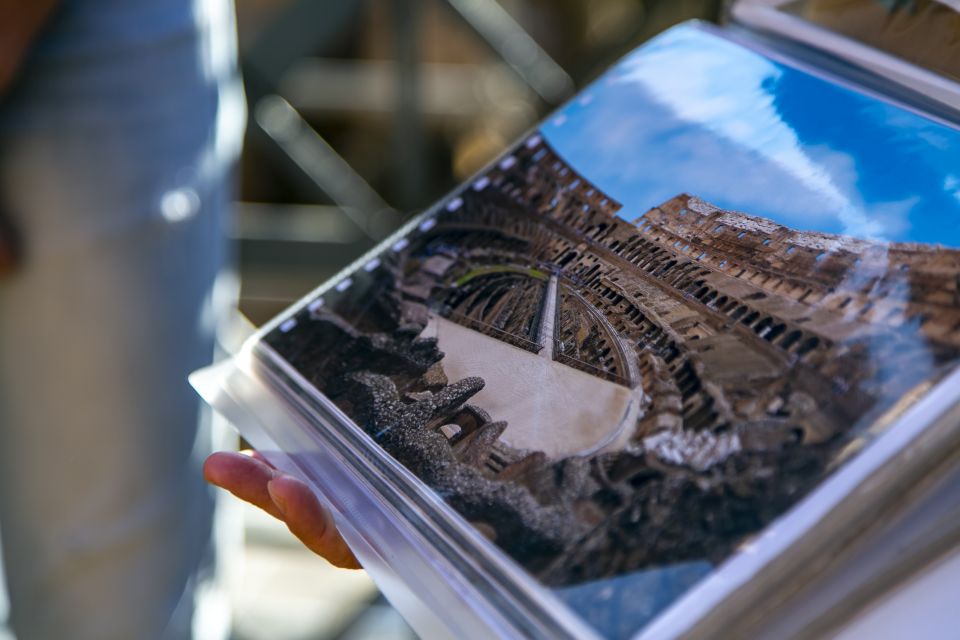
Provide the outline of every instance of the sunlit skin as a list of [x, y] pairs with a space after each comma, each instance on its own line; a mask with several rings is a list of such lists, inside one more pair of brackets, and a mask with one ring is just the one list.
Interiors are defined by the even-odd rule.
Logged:
[[313, 492], [302, 482], [273, 468], [260, 454], [250, 451], [238, 452], [220, 452], [212, 454], [204, 463], [204, 476], [207, 481], [230, 492], [235, 496], [260, 508], [272, 516], [284, 522], [292, 533], [309, 549], [339, 568], [357, 569], [361, 567], [337, 530], [331, 515], [321, 504]]

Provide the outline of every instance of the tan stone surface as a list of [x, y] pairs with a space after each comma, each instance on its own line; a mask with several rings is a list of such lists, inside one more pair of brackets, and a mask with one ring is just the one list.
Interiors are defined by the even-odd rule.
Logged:
[[470, 401], [490, 413], [494, 420], [506, 420], [508, 426], [501, 439], [512, 447], [544, 451], [551, 458], [590, 453], [608, 445], [624, 444], [635, 421], [636, 415], [632, 392], [626, 388], [515, 347], [440, 317], [433, 317], [422, 335], [437, 337], [440, 349], [446, 354], [441, 364], [451, 382], [470, 376], [481, 376], [487, 385]]

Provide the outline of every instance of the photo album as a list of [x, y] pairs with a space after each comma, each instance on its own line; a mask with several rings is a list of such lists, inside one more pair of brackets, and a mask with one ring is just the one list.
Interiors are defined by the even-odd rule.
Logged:
[[860, 482], [883, 469], [960, 400], [960, 132], [954, 121], [850, 80], [735, 31], [690, 22], [663, 33], [624, 58], [468, 182], [258, 332], [239, 355], [194, 379], [198, 390], [270, 459], [308, 481], [334, 511], [344, 535], [385, 593], [420, 632], [456, 636], [630, 637], [639, 633], [686, 631], [745, 581], [803, 542], [823, 515], [850, 502]]

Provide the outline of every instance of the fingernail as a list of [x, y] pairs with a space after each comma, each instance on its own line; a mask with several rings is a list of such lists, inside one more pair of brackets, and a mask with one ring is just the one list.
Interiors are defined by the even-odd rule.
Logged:
[[286, 514], [286, 504], [284, 499], [274, 491], [274, 483], [276, 479], [268, 481], [267, 486], [268, 492], [272, 500], [280, 512], [285, 516]]

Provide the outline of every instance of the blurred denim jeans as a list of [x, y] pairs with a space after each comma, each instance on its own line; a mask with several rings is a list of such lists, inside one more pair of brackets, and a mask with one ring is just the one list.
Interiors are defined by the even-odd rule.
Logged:
[[11, 607], [10, 625], [19, 638], [119, 639], [190, 636], [193, 592], [205, 590], [212, 571], [210, 536], [214, 496], [201, 479], [200, 465], [211, 446], [209, 420], [187, 382], [188, 373], [212, 360], [216, 322], [227, 305], [215, 284], [225, 261], [225, 217], [232, 195], [230, 177], [238, 155], [244, 116], [242, 94], [236, 74], [232, 7], [227, 0], [64, 0], [61, 12], [30, 59], [19, 84], [0, 100], [0, 205], [19, 228], [25, 241], [25, 263], [11, 279], [0, 282], [0, 527]]

